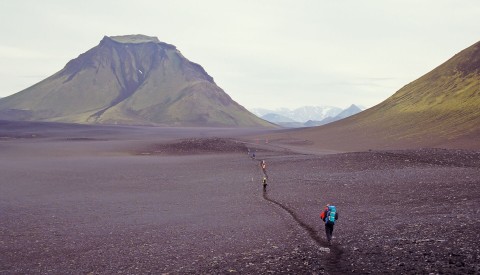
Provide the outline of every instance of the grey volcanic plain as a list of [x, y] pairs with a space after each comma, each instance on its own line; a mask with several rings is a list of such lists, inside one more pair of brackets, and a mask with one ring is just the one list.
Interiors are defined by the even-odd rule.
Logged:
[[[49, 274], [174, 273], [237, 273], [250, 274], [281, 273], [296, 274], [309, 273], [326, 274], [349, 273], [479, 273], [480, 205], [480, 155], [479, 151], [431, 149], [356, 152], [328, 154], [289, 149], [246, 136], [265, 134], [265, 130], [212, 128], [174, 128], [119, 126], [104, 126], [0, 121], [0, 274]], [[334, 203], [339, 210], [340, 218], [335, 227], [333, 244], [329, 247], [325, 241], [324, 228], [319, 215], [326, 203]], [[262, 172], [257, 162], [266, 159], [269, 187], [264, 195], [261, 190]], [[256, 152], [256, 161], [248, 157], [247, 149]]]

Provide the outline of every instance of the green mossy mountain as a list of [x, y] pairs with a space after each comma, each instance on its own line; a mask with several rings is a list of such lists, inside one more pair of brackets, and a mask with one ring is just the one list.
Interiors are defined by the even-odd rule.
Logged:
[[272, 124], [258, 118], [230, 98], [214, 81], [201, 66], [188, 60], [172, 45], [161, 42], [157, 38], [141, 35], [103, 37], [100, 44], [67, 63], [63, 69], [44, 80], [22, 91], [0, 100], [0, 119], [84, 123], [127, 124], [150, 125], [188, 126], [251, 127], [272, 127]]
[[360, 150], [380, 148], [407, 148], [430, 147], [465, 148], [473, 148], [480, 149], [480, 41], [464, 50], [430, 72], [405, 86], [383, 102], [367, 110], [346, 119], [324, 126], [301, 131], [297, 134], [327, 148], [340, 148], [350, 150]]

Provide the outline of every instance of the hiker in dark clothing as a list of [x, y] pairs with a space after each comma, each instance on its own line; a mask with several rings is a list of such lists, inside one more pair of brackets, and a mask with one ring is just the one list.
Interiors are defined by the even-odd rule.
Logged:
[[263, 187], [263, 192], [266, 192], [267, 182], [267, 177], [264, 176], [262, 181]]
[[335, 222], [338, 218], [338, 213], [335, 206], [328, 204], [327, 204], [324, 210], [320, 215], [321, 219], [325, 222], [325, 228], [327, 240], [330, 245], [331, 242]]

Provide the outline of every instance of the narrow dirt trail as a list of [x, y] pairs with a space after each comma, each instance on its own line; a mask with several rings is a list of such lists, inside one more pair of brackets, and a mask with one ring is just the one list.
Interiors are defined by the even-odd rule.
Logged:
[[328, 261], [325, 263], [327, 270], [331, 273], [343, 273], [340, 264], [341, 257], [343, 253], [342, 249], [335, 245], [330, 245], [320, 237], [317, 231], [312, 227], [300, 219], [296, 213], [291, 209], [279, 202], [271, 198], [269, 198], [267, 192], [263, 192], [263, 197], [265, 200], [278, 206], [287, 212], [294, 220], [298, 225], [306, 231], [311, 239], [319, 246], [321, 250], [329, 253]]
[[[278, 201], [268, 196], [268, 191], [264, 190], [263, 193], [263, 199], [266, 201], [279, 207], [288, 213], [299, 226], [308, 233], [308, 236], [316, 243], [320, 250], [329, 253], [325, 266], [330, 274], [339, 274], [343, 273], [340, 261], [343, 253], [343, 251], [339, 246], [335, 245], [331, 245], [319, 236], [319, 232], [311, 226], [305, 222], [296, 214], [294, 210], [285, 205]], [[253, 159], [255, 160], [255, 164], [264, 176], [268, 179], [266, 168], [261, 166], [261, 160]]]

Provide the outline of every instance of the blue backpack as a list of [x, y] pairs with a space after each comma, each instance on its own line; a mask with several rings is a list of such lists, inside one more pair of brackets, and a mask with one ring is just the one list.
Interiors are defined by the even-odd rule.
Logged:
[[329, 223], [330, 223], [334, 224], [335, 222], [336, 211], [336, 207], [331, 205], [331, 206], [328, 207], [328, 209], [326, 217], [326, 222]]

